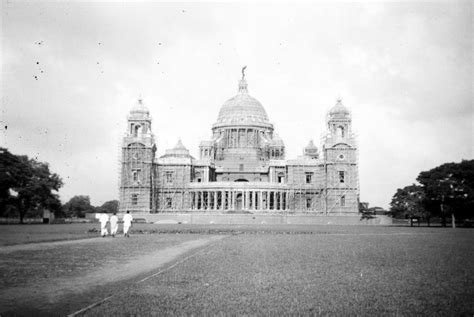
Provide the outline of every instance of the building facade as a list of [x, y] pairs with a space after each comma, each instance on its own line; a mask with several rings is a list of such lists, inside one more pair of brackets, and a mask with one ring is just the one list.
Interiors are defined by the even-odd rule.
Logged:
[[283, 140], [277, 135], [261, 103], [248, 94], [247, 83], [243, 75], [238, 88], [238, 94], [224, 103], [212, 128], [212, 138], [201, 142], [199, 148], [199, 160], [192, 157], [180, 141], [174, 148], [167, 150], [163, 156], [156, 157], [156, 145], [151, 129], [152, 120], [150, 113], [141, 100], [133, 107], [127, 119], [128, 127], [122, 143], [120, 169], [120, 212], [169, 213], [298, 213], [354, 215], [358, 212], [359, 188], [357, 147], [352, 129], [351, 114], [339, 99], [327, 114], [327, 131], [322, 141], [321, 153], [311, 140], [303, 150], [303, 155], [295, 159], [287, 159]]

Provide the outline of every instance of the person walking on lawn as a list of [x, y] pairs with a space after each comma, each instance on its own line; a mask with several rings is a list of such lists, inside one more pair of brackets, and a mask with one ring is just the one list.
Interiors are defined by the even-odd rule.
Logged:
[[118, 229], [118, 216], [117, 218], [115, 211], [112, 216], [110, 218], [110, 222], [111, 234], [114, 238], [117, 233]]
[[99, 222], [101, 223], [101, 236], [104, 237], [108, 235], [107, 223], [109, 222], [109, 217], [107, 214], [103, 213], [102, 213], [99, 218]]
[[128, 210], [127, 212], [123, 217], [123, 223], [124, 229], [123, 229], [125, 238], [126, 237], [129, 237], [129, 233], [128, 232], [132, 224], [133, 218], [131, 214], [130, 214]]

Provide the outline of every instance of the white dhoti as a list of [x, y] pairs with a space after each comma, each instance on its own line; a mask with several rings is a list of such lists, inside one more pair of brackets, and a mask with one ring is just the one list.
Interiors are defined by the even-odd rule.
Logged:
[[128, 224], [124, 224], [124, 233], [125, 235], [129, 233], [128, 232], [130, 228], [131, 225], [130, 224], [126, 225]]
[[118, 230], [118, 217], [114, 214], [110, 219], [110, 223], [111, 235], [114, 236], [115, 236]]
[[111, 225], [111, 233], [112, 235], [116, 235], [118, 230], [118, 225], [117, 223], [113, 225]]
[[133, 219], [132, 215], [131, 215], [128, 213], [124, 215], [123, 220], [124, 232], [124, 236], [125, 236], [129, 237], [128, 232], [131, 226]]
[[104, 236], [108, 235], [107, 224], [108, 223], [101, 223], [101, 235]]

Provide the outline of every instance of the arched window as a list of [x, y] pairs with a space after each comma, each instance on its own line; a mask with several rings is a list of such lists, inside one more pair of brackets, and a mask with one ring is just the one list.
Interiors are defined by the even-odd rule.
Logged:
[[141, 135], [142, 133], [142, 129], [141, 125], [135, 125], [134, 128], [134, 137], [137, 137]]
[[344, 127], [342, 126], [338, 126], [336, 130], [336, 135], [339, 137], [344, 137]]
[[340, 206], [343, 207], [345, 206], [345, 196], [343, 196], [345, 195], [341, 196], [340, 201]]

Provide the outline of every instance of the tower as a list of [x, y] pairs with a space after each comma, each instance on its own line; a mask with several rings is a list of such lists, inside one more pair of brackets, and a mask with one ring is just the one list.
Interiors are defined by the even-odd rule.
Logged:
[[127, 116], [127, 130], [123, 138], [121, 150], [121, 162], [120, 187], [119, 191], [120, 199], [120, 204], [119, 208], [120, 212], [150, 212], [153, 208], [154, 163], [156, 148], [154, 137], [151, 130], [151, 123], [152, 119], [148, 110], [140, 98]]
[[336, 105], [331, 108], [328, 114], [327, 121], [327, 127], [328, 131], [323, 143], [324, 161], [326, 168], [326, 213], [358, 213], [359, 186], [358, 175], [357, 150], [356, 140], [352, 131], [352, 121], [350, 111], [343, 105], [341, 100], [337, 100]]

